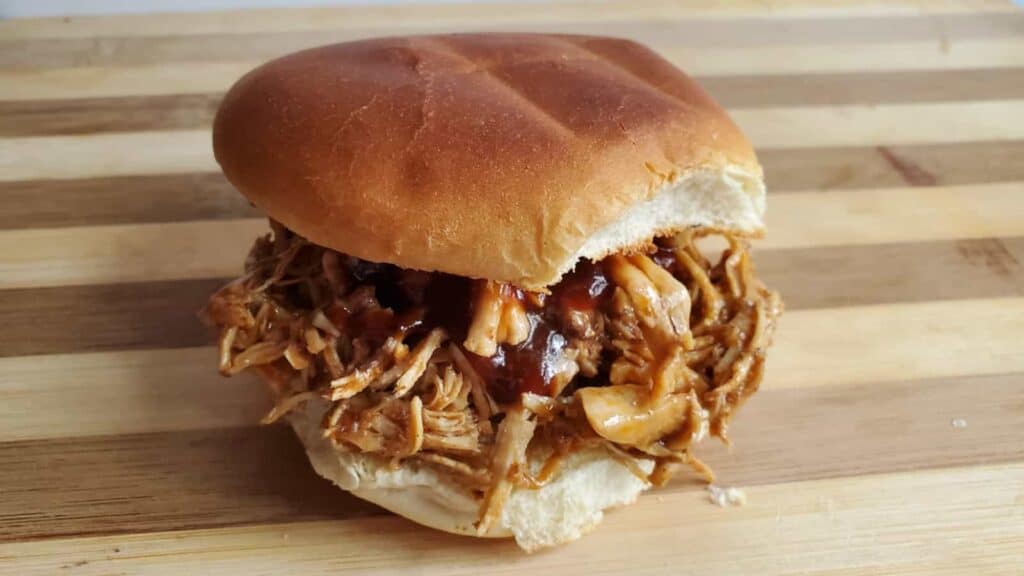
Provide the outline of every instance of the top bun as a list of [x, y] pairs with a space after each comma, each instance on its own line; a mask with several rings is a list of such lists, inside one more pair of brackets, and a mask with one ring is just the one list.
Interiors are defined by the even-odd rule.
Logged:
[[624, 39], [572, 35], [476, 34], [385, 38], [338, 44], [299, 52], [264, 64], [239, 80], [226, 95], [214, 123], [214, 153], [228, 179], [265, 213], [313, 242], [367, 260], [512, 283], [535, 291], [553, 284], [581, 258], [595, 259], [648, 244], [652, 237], [694, 226], [707, 226], [734, 233], [756, 235], [762, 230], [765, 199], [762, 170], [749, 143], [723, 110], [692, 79], [646, 47]]

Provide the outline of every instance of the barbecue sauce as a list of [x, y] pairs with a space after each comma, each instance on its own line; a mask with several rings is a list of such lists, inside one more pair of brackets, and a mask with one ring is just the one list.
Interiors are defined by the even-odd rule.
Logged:
[[568, 274], [557, 284], [552, 289], [552, 293], [547, 302], [548, 307], [554, 306], [584, 311], [592, 311], [603, 305], [610, 296], [613, 287], [605, 274], [602, 264], [586, 260], [581, 260], [573, 271]]
[[512, 403], [523, 393], [528, 392], [541, 395], [548, 395], [550, 383], [555, 374], [555, 364], [567, 343], [567, 339], [539, 314], [531, 312], [527, 314], [531, 324], [530, 336], [518, 345], [500, 345], [495, 355], [488, 357], [479, 356], [467, 351], [466, 354], [479, 374], [487, 383], [489, 392], [499, 403]]
[[[487, 385], [490, 393], [499, 402], [510, 403], [526, 392], [548, 396], [564, 351], [570, 340], [563, 318], [565, 311], [598, 312], [609, 302], [614, 289], [601, 262], [583, 260], [544, 296], [527, 294], [516, 288], [506, 287], [501, 294], [503, 298], [516, 300], [525, 310], [530, 326], [529, 336], [519, 345], [502, 344], [492, 357], [483, 357], [463, 349], [467, 358]], [[413, 342], [433, 327], [443, 327], [453, 343], [461, 347], [473, 317], [473, 306], [482, 281], [441, 273], [433, 273], [412, 291], [403, 286], [402, 269], [389, 265], [357, 261], [349, 265], [350, 272], [358, 283], [373, 285], [382, 308], [353, 315], [337, 306], [327, 308], [327, 315], [336, 324], [379, 343], [395, 332], [405, 334], [409, 343]], [[675, 266], [671, 246], [660, 246], [652, 258], [661, 266], [672, 271]]]
[[423, 292], [423, 300], [421, 304], [425, 309], [425, 320], [427, 325], [443, 327], [453, 342], [460, 343], [465, 340], [472, 317], [472, 303], [476, 300], [477, 282], [468, 278], [442, 273], [433, 273]]
[[496, 400], [503, 403], [513, 402], [523, 393], [528, 392], [543, 395], [550, 395], [552, 380], [557, 373], [564, 349], [569, 343], [560, 320], [561, 308], [590, 311], [600, 308], [610, 297], [612, 287], [599, 263], [581, 261], [576, 268], [552, 288], [551, 294], [542, 299], [543, 304], [538, 306], [535, 299], [528, 298], [523, 292], [515, 289], [504, 296], [515, 298], [526, 311], [531, 329], [525, 341], [517, 345], [500, 345], [495, 355], [486, 358], [469, 352], [465, 353], [479, 374], [487, 383], [489, 391]]

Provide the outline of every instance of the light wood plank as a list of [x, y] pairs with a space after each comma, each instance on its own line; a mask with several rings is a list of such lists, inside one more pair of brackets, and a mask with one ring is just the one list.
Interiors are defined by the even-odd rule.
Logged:
[[[949, 71], [911, 71], [820, 74], [729, 76], [709, 76], [695, 79], [726, 108], [762, 108], [777, 107], [869, 105], [899, 103], [1004, 100], [1024, 98], [1024, 68]], [[0, 101], [0, 137], [11, 137], [210, 128], [222, 93], [169, 95], [28, 101]]]
[[[219, 172], [181, 174], [160, 174], [64, 180], [48, 179], [0, 183], [0, 229], [17, 229], [243, 218], [259, 217], [259, 211], [251, 206], [231, 186]], [[844, 189], [849, 190], [906, 186], [971, 185], [1024, 180], [1024, 141], [1004, 142], [970, 142], [936, 145], [781, 149], [761, 149], [758, 154], [773, 198], [779, 192]]]
[[[1024, 69], [1024, 39], [1007, 3], [981, 0], [957, 3], [832, 1], [820, 8], [802, 0], [681, 3], [616, 0], [599, 8], [569, 3], [525, 9], [504, 5], [376, 7], [0, 23], [0, 101], [1, 133], [0, 163], [0, 315], [7, 333], [0, 341], [0, 573], [392, 573], [398, 571], [459, 574], [544, 572], [600, 574], [1014, 574], [1024, 563], [1024, 358], [1018, 347], [1024, 327], [1024, 183], [1020, 171], [1024, 108], [1015, 74]], [[768, 238], [757, 244], [763, 275], [789, 297], [763, 388], [731, 426], [735, 452], [713, 445], [700, 449], [725, 484], [747, 487], [748, 506], [725, 511], [709, 505], [699, 483], [684, 479], [618, 513], [588, 539], [559, 551], [527, 557], [507, 543], [476, 542], [425, 530], [363, 504], [316, 478], [288, 429], [252, 426], [268, 401], [256, 378], [220, 379], [191, 312], [221, 276], [234, 275], [253, 236], [266, 228], [220, 178], [209, 154], [208, 124], [217, 94], [251, 65], [280, 51], [337, 37], [442, 27], [474, 28], [496, 24], [529, 29], [566, 28], [628, 35], [647, 41], [721, 92], [762, 152], [772, 193]], [[163, 123], [147, 124], [149, 98], [166, 103]], [[147, 202], [180, 186], [192, 188], [173, 201]], [[111, 205], [66, 213], [87, 198]], [[1006, 14], [998, 20], [965, 14], [979, 8]], [[103, 110], [121, 110], [115, 122], [101, 118]], [[941, 17], [889, 18], [886, 14], [927, 14]]]
[[152, 95], [222, 93], [238, 78], [262, 62], [257, 60], [235, 62], [187, 63], [175, 65], [157, 65], [138, 67], [88, 67], [0, 70], [0, 100], [34, 101], [56, 99], [114, 97]]
[[726, 109], [782, 107], [868, 105], [905, 103], [1002, 100], [1020, 99], [1024, 90], [1024, 69], [998, 68], [992, 69], [895, 71], [735, 76], [707, 76], [695, 78]]
[[647, 495], [629, 509], [609, 514], [602, 525], [582, 541], [549, 553], [525, 556], [508, 542], [469, 542], [464, 538], [427, 530], [391, 516], [336, 522], [317, 522], [15, 543], [0, 546], [0, 557], [8, 558], [12, 570], [56, 572], [62, 566], [74, 567], [79, 574], [104, 574], [119, 570], [139, 574], [175, 574], [208, 570], [226, 574], [268, 574], [300, 568], [304, 574], [380, 574], [428, 568], [430, 574], [515, 574], [556, 571], [560, 574], [678, 574], [680, 558], [692, 572], [722, 574], [865, 573], [910, 574], [935, 573], [1007, 574], [1006, 568], [1024, 564], [1024, 507], [1020, 495], [1024, 464], [997, 465], [779, 484], [748, 488], [747, 506], [724, 510], [708, 504], [706, 495], [698, 492]]
[[[573, 21], [539, 22], [531, 25], [530, 31], [598, 35], [610, 33], [642, 42], [657, 50], [683, 52], [710, 47], [725, 48], [837, 44], [878, 45], [894, 43], [928, 42], [956, 44], [962, 41], [1008, 39], [1024, 32], [1024, 13], [1016, 15], [980, 13], [923, 17], [889, 17], [805, 18], [786, 20], [755, 18], [622, 19], [614, 22]], [[382, 30], [372, 28], [239, 34], [194, 34], [151, 37], [118, 36], [98, 38], [52, 38], [33, 40], [0, 40], [0, 68], [68, 67], [83, 66], [134, 66], [176, 62], [204, 62], [267, 59], [315, 46], [380, 36]], [[466, 31], [464, 27], [436, 22], [428, 25], [403, 28], [403, 34], [416, 35]], [[501, 18], [474, 26], [475, 31], [522, 31], [521, 24]]]
[[211, 151], [210, 134], [208, 130], [166, 132], [140, 132], [0, 139], [0, 181], [26, 180], [40, 177], [63, 179], [155, 173], [185, 173], [218, 170]]
[[769, 286], [785, 296], [787, 310], [795, 310], [912, 302], [1024, 296], [1024, 265], [1015, 254], [1024, 254], [1024, 237], [998, 239], [991, 238], [933, 242], [821, 247], [756, 251], [754, 259], [758, 276]]
[[1014, 182], [987, 185], [897, 189], [840, 190], [814, 194], [776, 194], [769, 200], [767, 236], [756, 244], [763, 249], [821, 246], [870, 245], [883, 243], [1009, 236], [1024, 234], [1024, 183]]
[[546, 2], [543, 10], [527, 9], [513, 3], [449, 4], [437, 3], [426, 5], [295, 8], [141, 15], [118, 15], [0, 21], [0, 38], [91, 38], [101, 36], [163, 36], [173, 34], [240, 34], [289, 31], [344, 30], [367, 28], [385, 31], [428, 25], [471, 27], [489, 24], [498, 19], [521, 26], [570, 21], [613, 22], [634, 19], [670, 19], [694, 17], [724, 19], [754, 16], [761, 18], [833, 17], [976, 13], [1014, 14], [1015, 10], [1010, 0], [964, 0], [954, 3], [920, 0], [884, 1], [832, 0], [825, 2], [810, 0], [742, 0], [725, 3], [708, 0], [693, 0], [685, 3], [647, 0], [604, 0], [599, 11], [576, 2]]
[[[736, 109], [730, 113], [756, 147], [780, 149], [814, 146], [850, 146], [953, 143], [969, 141], [1024, 140], [1024, 123], [1007, 120], [1024, 115], [1024, 99], [1000, 101], [821, 107]], [[166, 174], [214, 171], [218, 168], [212, 157], [209, 130], [178, 130], [16, 138], [0, 138], [0, 181], [16, 181], [42, 178], [65, 179], [162, 173]]]
[[1020, 53], [1024, 40], [1017, 39], [993, 40], [963, 40], [952, 44], [940, 40], [930, 41], [904, 42], [888, 44], [858, 44], [840, 43], [809, 46], [713, 47], [703, 49], [683, 49], [667, 48], [660, 50], [663, 55], [687, 72], [695, 75], [792, 74], [914, 70], [962, 70], [974, 68], [996, 68], [1019, 67], [1024, 60]]
[[733, 109], [729, 113], [756, 147], [783, 148], [814, 146], [843, 146], [953, 143], [974, 140], [1010, 140], [1024, 138], [1024, 122], [1013, 122], [1008, 119], [1024, 116], [1024, 100], [1007, 100], [985, 102], [892, 104], [888, 105], [749, 109]]
[[216, 350], [210, 347], [174, 350], [148, 350], [2, 358], [0, 362], [0, 417], [4, 422], [0, 441], [77, 436], [110, 435], [254, 425], [270, 407], [268, 397], [255, 374], [223, 379], [216, 372]]
[[780, 322], [776, 340], [768, 361], [768, 387], [808, 387], [844, 384], [1003, 373], [1024, 370], [1024, 354], [1020, 354], [1017, 334], [1024, 334], [1024, 298], [940, 301], [789, 312]]
[[265, 218], [240, 220], [211, 221], [0, 231], [0, 289], [13, 288], [208, 278], [232, 277], [241, 273], [244, 259], [255, 238], [269, 231]]
[[[262, 403], [263, 389], [231, 381], [227, 384], [216, 372], [213, 348], [195, 348], [176, 350], [96, 353], [0, 358], [0, 392], [6, 397], [0, 412], [0, 441], [71, 436], [119, 434], [235, 426], [256, 421], [251, 418]], [[788, 311], [781, 321], [775, 344], [769, 353], [766, 390], [807, 389], [845, 385], [1024, 372], [1024, 354], [1020, 354], [1018, 334], [1024, 333], [1024, 298], [1008, 298], [942, 301]], [[56, 399], [63, 405], [83, 408], [63, 411], [60, 419], [44, 408]]]
[[[50, 229], [0, 230], [0, 289], [69, 285], [232, 277], [239, 273], [243, 259], [255, 237], [266, 232], [267, 225], [263, 219], [102, 226]], [[820, 246], [865, 245], [902, 242], [1024, 236], [1024, 220], [1019, 217], [1024, 206], [1021, 182], [988, 185], [868, 190], [838, 190], [829, 192], [777, 194], [770, 200], [768, 236], [755, 244], [761, 249], [794, 248]]]
[[[1024, 269], [1020, 255], [1024, 253], [1024, 236], [1015, 238], [966, 240], [758, 251], [756, 258], [758, 274], [768, 285], [784, 294], [787, 310], [797, 310], [898, 303], [1024, 296]], [[183, 348], [212, 343], [214, 331], [200, 324], [193, 313], [203, 307], [210, 294], [230, 279], [209, 279], [4, 289], [0, 295], [0, 357], [144, 349]]]
[[[7, 498], [0, 500], [0, 540], [56, 537], [130, 530], [136, 532], [314, 519], [349, 519], [382, 512], [341, 494], [329, 482], [317, 480], [291, 430], [283, 426], [185, 430], [157, 433], [62, 437], [0, 443], [0, 478]], [[713, 467], [721, 484], [747, 486], [945, 467], [1021, 461], [1024, 457], [1024, 429], [1017, 425], [1024, 409], [1019, 373], [996, 376], [782, 390], [767, 388], [745, 406], [729, 430], [735, 448], [731, 451], [718, 441], [700, 446], [700, 457]], [[661, 495], [702, 488], [694, 476], [682, 473]], [[963, 428], [952, 426], [954, 419], [967, 423]], [[109, 524], [111, 516], [120, 519], [116, 527]]]
[[[692, 75], [755, 75], [917, 70], [955, 70], [1024, 67], [1024, 38], [1003, 38], [992, 40], [964, 40], [951, 44], [918, 41], [887, 44], [844, 44], [744, 47], [703, 46], [659, 49], [662, 54]], [[48, 100], [223, 92], [239, 77], [262, 61], [250, 57], [242, 61], [167, 63], [128, 67], [107, 67], [25, 68], [0, 70], [0, 101], [21, 100]]]

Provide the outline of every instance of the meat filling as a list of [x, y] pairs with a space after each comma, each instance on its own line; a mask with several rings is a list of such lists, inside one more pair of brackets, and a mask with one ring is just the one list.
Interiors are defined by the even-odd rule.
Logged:
[[[510, 285], [366, 262], [313, 244], [273, 221], [273, 234], [257, 239], [246, 261], [245, 275], [216, 292], [203, 312], [220, 330], [220, 372], [228, 376], [252, 368], [266, 378], [278, 403], [263, 421], [270, 423], [317, 396], [330, 403], [322, 432], [338, 449], [373, 454], [396, 464], [408, 458], [459, 477], [482, 496], [479, 527], [482, 533], [500, 516], [501, 506], [513, 487], [538, 487], [555, 475], [560, 457], [580, 448], [600, 446], [653, 484], [662, 484], [679, 468], [688, 466], [710, 478], [710, 471], [691, 454], [690, 447], [710, 433], [727, 441], [727, 425], [734, 411], [759, 387], [781, 300], [757, 280], [743, 239], [721, 233], [729, 247], [712, 263], [695, 247], [698, 239], [715, 233], [697, 228], [672, 238], [657, 238], [649, 251], [610, 256], [598, 262], [583, 261], [546, 294], [526, 292]], [[654, 473], [646, 475], [632, 462], [636, 457], [655, 461]], [[537, 472], [526, 465], [528, 452], [548, 460]]]

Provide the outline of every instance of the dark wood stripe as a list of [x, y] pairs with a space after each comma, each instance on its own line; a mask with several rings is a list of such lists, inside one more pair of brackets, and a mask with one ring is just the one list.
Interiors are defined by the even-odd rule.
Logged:
[[[259, 217], [260, 213], [246, 202], [219, 173], [161, 174], [64, 180], [43, 180], [0, 182], [0, 229], [17, 229]], [[885, 148], [857, 147], [790, 149], [784, 150], [766, 149], [759, 151], [770, 191], [775, 193], [808, 190], [860, 189], [917, 185], [961, 185], [1024, 180], [1024, 141], [980, 142], [933, 145], [894, 146]]]
[[901, 156], [887, 146], [878, 146], [876, 149], [882, 157], [900, 176], [905, 182], [913, 186], [934, 186], [937, 182], [936, 176], [916, 163]]
[[1024, 237], [1003, 239], [978, 239], [864, 246], [846, 246], [760, 251], [755, 256], [757, 271], [766, 283], [783, 295], [789, 309], [809, 309], [905, 302], [1024, 296], [1024, 264], [1009, 250], [1024, 251]]
[[[765, 389], [752, 398], [729, 428], [735, 444], [732, 453], [718, 443], [710, 443], [699, 452], [717, 472], [720, 484], [741, 486], [979, 464], [1020, 461], [1024, 456], [1024, 427], [1017, 425], [1024, 416], [1024, 374], [950, 378], [909, 382], [875, 383], [859, 386], [818, 387], [784, 390]], [[952, 420], [962, 420], [966, 427], [955, 428]], [[768, 372], [771, 379], [771, 362], [769, 358]]]
[[[786, 45], [914, 42], [935, 41], [951, 49], [960, 40], [1014, 37], [1024, 33], [1024, 14], [947, 14], [946, 15], [783, 19], [776, 18], [652, 20], [616, 21], [613, 27], [605, 22], [537, 22], [530, 25], [531, 31], [606, 35], [610, 33], [635, 39], [663, 51], [693, 47], [740, 47]], [[169, 62], [201, 62], [263, 59], [318, 45], [383, 35], [390, 32], [377, 28], [340, 30], [311, 30], [271, 33], [176, 35], [154, 37], [110, 37], [71, 39], [54, 38], [0, 41], [0, 67], [130, 66]], [[442, 26], [403, 27], [402, 34], [417, 34], [464, 30], [464, 26]], [[474, 26], [476, 30], [522, 30], [521, 24], [504, 24], [499, 20]]]
[[90, 98], [82, 99], [0, 102], [0, 137], [86, 134], [90, 133], [165, 130], [205, 128], [211, 125], [222, 94], [184, 94], [137, 97]]
[[769, 190], [775, 192], [809, 191], [813, 190], [868, 189], [929, 185], [949, 186], [1018, 181], [1024, 179], [1024, 141], [1006, 141], [892, 146], [888, 147], [850, 147], [758, 150], [758, 155], [764, 168]]
[[[781, 291], [790, 310], [950, 299], [1015, 297], [1024, 295], [1024, 267], [1018, 256], [1024, 251], [1024, 238], [1011, 238], [765, 251], [755, 255], [759, 273], [768, 285]], [[113, 350], [190, 347], [212, 343], [212, 334], [195, 318], [195, 313], [224, 279], [0, 290], [0, 344], [0, 357]]]
[[219, 172], [193, 174], [165, 174], [61, 180], [42, 180], [15, 182], [0, 182], [0, 229], [17, 229], [155, 222], [176, 222], [194, 220], [232, 219], [262, 216], [231, 185]]
[[[188, 347], [213, 342], [213, 333], [199, 322], [196, 315], [211, 293], [224, 283], [221, 279], [184, 281], [3, 290], [0, 294], [0, 324], [7, 328], [0, 333], [0, 357], [130, 349]], [[239, 255], [240, 268], [244, 255]]]
[[[858, 105], [894, 103], [951, 101], [974, 101], [1024, 98], [1024, 69], [1001, 69], [877, 72], [838, 74], [815, 74], [702, 77], [697, 79], [725, 107], [744, 108]], [[153, 130], [196, 129], [210, 127], [221, 94], [198, 94], [0, 102], [0, 137], [11, 137]]]
[[[314, 475], [297, 441], [285, 427], [268, 427], [0, 443], [0, 485], [4, 486], [4, 498], [0, 499], [0, 541], [180, 529], [321, 519], [355, 518], [384, 513], [342, 492]], [[763, 390], [747, 404], [731, 426], [734, 454], [714, 444], [700, 450], [724, 484], [745, 486], [867, 474], [1014, 461], [1024, 458], [1024, 389], [1020, 385], [1022, 374], [850, 387]], [[699, 482], [684, 476], [665, 489], [674, 491], [702, 489]], [[952, 419], [966, 420], [967, 428], [953, 428]]]
[[699, 82], [726, 108], [738, 108], [832, 106], [1016, 99], [1024, 97], [1024, 68], [992, 69], [803, 74], [764, 76], [727, 76], [698, 78]]
[[0, 443], [0, 472], [5, 497], [0, 499], [0, 541], [62, 536], [166, 530], [339, 517], [349, 518], [384, 513], [379, 509], [345, 493], [313, 473], [295, 436], [284, 426], [228, 429], [103, 437]]

